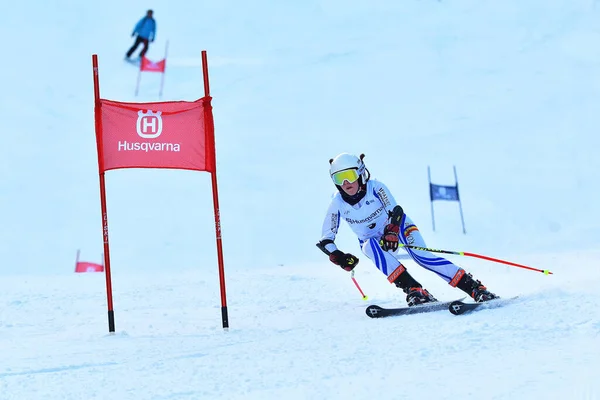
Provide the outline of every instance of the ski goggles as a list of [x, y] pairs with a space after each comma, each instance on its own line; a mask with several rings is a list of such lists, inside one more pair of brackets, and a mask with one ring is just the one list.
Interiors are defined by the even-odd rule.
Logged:
[[332, 173], [332, 178], [335, 184], [339, 186], [343, 185], [344, 181], [348, 181], [349, 183], [353, 183], [358, 180], [359, 176], [357, 169], [353, 168], [354, 169], [349, 169], [340, 171], [333, 174]]

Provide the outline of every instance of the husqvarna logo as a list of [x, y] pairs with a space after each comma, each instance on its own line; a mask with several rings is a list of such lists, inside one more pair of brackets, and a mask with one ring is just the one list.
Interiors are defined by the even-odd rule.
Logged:
[[156, 138], [161, 135], [162, 131], [162, 124], [161, 111], [154, 112], [148, 109], [145, 114], [142, 110], [138, 110], [138, 117], [136, 125], [137, 134], [141, 137], [147, 139], [151, 139]]

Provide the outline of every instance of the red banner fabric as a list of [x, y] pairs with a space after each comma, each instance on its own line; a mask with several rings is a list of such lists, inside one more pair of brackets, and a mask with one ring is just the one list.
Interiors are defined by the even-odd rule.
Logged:
[[166, 64], [166, 59], [164, 59], [160, 61], [155, 62], [150, 60], [145, 57], [142, 57], [140, 65], [140, 70], [142, 71], [155, 72], [160, 72], [164, 73], [165, 72]]
[[76, 273], [97, 272], [102, 272], [105, 270], [104, 269], [103, 265], [95, 263], [89, 262], [77, 262], [76, 265], [75, 271]]
[[145, 103], [126, 103], [100, 99], [100, 135], [99, 139], [100, 167], [102, 171], [123, 168], [168, 168], [215, 172], [214, 133], [210, 96], [191, 102], [182, 101]]

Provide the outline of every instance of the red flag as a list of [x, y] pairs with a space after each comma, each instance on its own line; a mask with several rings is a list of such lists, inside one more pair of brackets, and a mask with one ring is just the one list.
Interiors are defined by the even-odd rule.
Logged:
[[89, 262], [84, 262], [78, 261], [76, 264], [75, 272], [77, 273], [96, 272], [102, 272], [105, 270], [104, 269], [103, 265], [95, 263]]
[[101, 150], [100, 165], [102, 171], [121, 168], [171, 168], [215, 172], [214, 134], [210, 96], [191, 102], [181, 101], [146, 103], [126, 103], [100, 99], [100, 137], [99, 146]]
[[165, 72], [166, 64], [166, 58], [160, 61], [154, 62], [145, 57], [142, 57], [140, 65], [140, 70], [142, 71], [155, 72], [160, 72], [164, 73]]

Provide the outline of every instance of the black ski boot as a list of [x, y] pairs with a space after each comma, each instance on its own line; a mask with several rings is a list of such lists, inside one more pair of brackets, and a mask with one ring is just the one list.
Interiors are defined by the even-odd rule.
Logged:
[[397, 287], [401, 289], [407, 294], [406, 299], [408, 306], [410, 307], [421, 304], [432, 302], [437, 302], [437, 299], [433, 296], [425, 289], [423, 289], [421, 285], [404, 269], [393, 282]]
[[470, 273], [466, 273], [462, 270], [464, 275], [460, 279], [456, 285], [456, 287], [460, 289], [466, 293], [470, 296], [477, 302], [483, 302], [498, 298], [500, 297], [493, 293], [489, 292], [485, 286], [479, 280], [475, 280]]
[[437, 302], [437, 299], [430, 294], [427, 290], [420, 287], [412, 287], [407, 290], [404, 290], [407, 295], [406, 300], [409, 307], [421, 304], [432, 302]]

